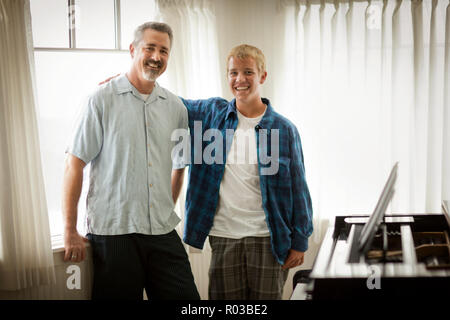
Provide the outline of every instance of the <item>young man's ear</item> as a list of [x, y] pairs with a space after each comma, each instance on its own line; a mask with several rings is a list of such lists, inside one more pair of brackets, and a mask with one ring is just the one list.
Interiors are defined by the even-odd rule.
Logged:
[[265, 72], [261, 75], [260, 81], [260, 84], [263, 84], [265, 81], [267, 77], [267, 71], [263, 71]]

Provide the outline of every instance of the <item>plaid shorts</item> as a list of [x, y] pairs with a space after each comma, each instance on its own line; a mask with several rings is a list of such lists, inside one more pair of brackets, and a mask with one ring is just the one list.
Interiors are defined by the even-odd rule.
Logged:
[[209, 288], [208, 292], [210, 300], [281, 300], [283, 291], [289, 270], [283, 270], [272, 254], [270, 241], [270, 237], [248, 237], [240, 239], [232, 239], [213, 236], [209, 236], [209, 240], [212, 251], [211, 262], [209, 272]]

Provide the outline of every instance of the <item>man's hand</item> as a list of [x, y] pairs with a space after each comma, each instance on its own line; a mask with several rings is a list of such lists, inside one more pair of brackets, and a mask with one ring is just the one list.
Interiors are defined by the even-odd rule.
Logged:
[[83, 170], [86, 164], [80, 159], [75, 156], [69, 154], [67, 155], [63, 181], [63, 192], [62, 207], [64, 222], [64, 242], [65, 252], [64, 261], [81, 262], [85, 257], [85, 244], [88, 240], [80, 236], [76, 230], [77, 220], [77, 207], [82, 188], [83, 180]]
[[285, 263], [282, 267], [282, 269], [289, 269], [295, 267], [296, 267], [302, 264], [304, 260], [304, 252], [297, 251], [292, 249], [290, 249], [288, 255], [287, 259], [286, 259]]
[[84, 260], [86, 256], [86, 242], [88, 242], [87, 238], [83, 237], [76, 231], [66, 231], [64, 235], [64, 244], [65, 250], [64, 261], [79, 262]]
[[101, 85], [108, 82], [112, 79], [120, 75], [120, 74], [121, 73], [117, 74], [114, 76], [108, 78], [99, 83], [98, 85]]

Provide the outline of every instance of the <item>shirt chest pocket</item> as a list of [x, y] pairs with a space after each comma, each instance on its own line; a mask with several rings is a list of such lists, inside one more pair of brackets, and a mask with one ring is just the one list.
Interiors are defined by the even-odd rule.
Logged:
[[267, 189], [270, 205], [271, 210], [280, 214], [284, 217], [290, 221], [290, 219], [292, 212], [292, 187], [290, 167], [290, 159], [280, 157], [279, 161], [271, 165], [278, 165], [278, 170], [276, 174], [267, 176]]
[[291, 186], [290, 160], [289, 158], [280, 157], [278, 160], [272, 160], [271, 167], [272, 165], [272, 171], [277, 172], [272, 175], [268, 175], [268, 185], [272, 187], [287, 188]]

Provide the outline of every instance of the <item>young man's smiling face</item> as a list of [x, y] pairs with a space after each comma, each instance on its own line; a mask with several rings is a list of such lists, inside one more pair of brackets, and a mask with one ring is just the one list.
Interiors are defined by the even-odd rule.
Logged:
[[232, 56], [228, 61], [228, 67], [227, 78], [230, 89], [238, 102], [244, 103], [248, 103], [256, 101], [260, 101], [260, 87], [264, 82], [268, 72], [259, 72], [256, 61], [252, 57], [240, 58]]
[[142, 39], [137, 47], [134, 47], [132, 43], [130, 46], [130, 51], [133, 58], [133, 66], [136, 70], [138, 75], [141, 80], [151, 81], [153, 82], [166, 70], [170, 51], [170, 39], [167, 33], [158, 31], [151, 29], [147, 29], [143, 32]]

